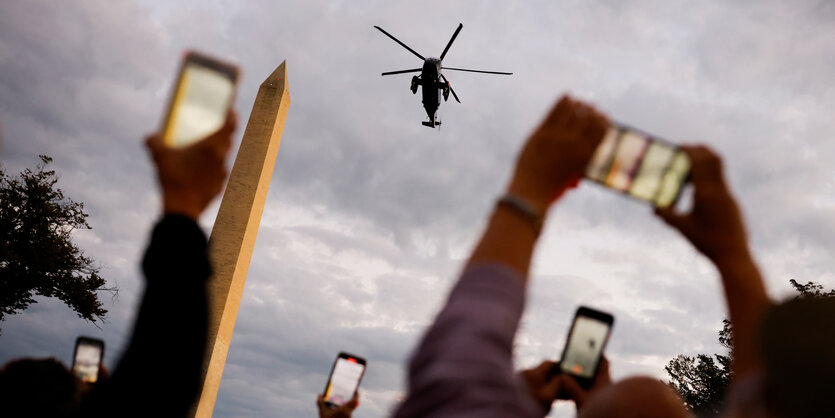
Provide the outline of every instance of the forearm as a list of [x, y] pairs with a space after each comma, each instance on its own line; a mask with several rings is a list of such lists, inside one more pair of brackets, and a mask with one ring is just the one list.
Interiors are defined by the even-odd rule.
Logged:
[[521, 279], [526, 282], [528, 275], [531, 258], [538, 234], [531, 222], [508, 207], [500, 205], [495, 208], [488, 225], [481, 239], [474, 250], [467, 267], [477, 264], [488, 263], [498, 263], [503, 264], [518, 272]]
[[[165, 404], [169, 414], [181, 415], [186, 413], [199, 388], [199, 379], [207, 331], [207, 301], [205, 283], [211, 272], [207, 257], [206, 238], [194, 221], [181, 216], [166, 216], [155, 228], [143, 264], [147, 284], [128, 347], [113, 375], [97, 400], [89, 406], [98, 413], [120, 405], [133, 405], [133, 411], [140, 415], [153, 413], [156, 403]], [[153, 404], [141, 401], [150, 396], [157, 400]]]
[[760, 359], [757, 340], [758, 327], [763, 314], [770, 304], [761, 275], [749, 251], [745, 250], [732, 255], [726, 255], [715, 260], [716, 265], [721, 277], [730, 319], [733, 329], [733, 368], [735, 381], [760, 368]]
[[[506, 407], [516, 408], [520, 416], [535, 416], [538, 407], [518, 391], [512, 364], [513, 341], [524, 306], [524, 282], [520, 280], [515, 270], [499, 264], [481, 264], [467, 267], [452, 292], [447, 303], [425, 335], [411, 359], [409, 369], [409, 395], [396, 414], [398, 418], [424, 416], [473, 416], [472, 410]], [[526, 411], [534, 411], [532, 415]]]

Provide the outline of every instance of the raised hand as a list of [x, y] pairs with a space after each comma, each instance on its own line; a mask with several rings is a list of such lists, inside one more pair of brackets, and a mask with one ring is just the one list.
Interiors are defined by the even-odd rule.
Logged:
[[596, 148], [602, 140], [609, 125], [608, 119], [593, 108], [568, 96], [563, 96], [542, 123], [529, 138], [518, 159], [515, 171], [508, 191], [532, 202], [543, 215], [550, 205], [566, 188], [576, 184], [582, 177], [585, 169]]
[[705, 146], [683, 146], [682, 150], [690, 157], [692, 165], [692, 181], [694, 188], [694, 204], [691, 212], [686, 214], [676, 213], [673, 208], [659, 209], [656, 212], [664, 221], [679, 231], [701, 252], [717, 264], [725, 258], [737, 258], [749, 254], [745, 229], [740, 211], [725, 181], [721, 161], [717, 154]]
[[228, 173], [225, 167], [225, 158], [231, 146], [231, 136], [236, 126], [236, 114], [230, 110], [225, 123], [218, 131], [202, 140], [181, 148], [175, 148], [165, 145], [158, 134], [147, 138], [146, 143], [156, 167], [160, 186], [163, 194], [163, 213], [168, 214], [177, 214], [184, 215], [196, 220], [209, 204], [221, 191]]

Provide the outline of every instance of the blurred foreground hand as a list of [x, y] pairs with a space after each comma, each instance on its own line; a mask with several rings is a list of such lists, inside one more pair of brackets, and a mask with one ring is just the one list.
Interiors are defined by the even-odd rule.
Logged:
[[540, 214], [544, 214], [550, 205], [566, 188], [574, 186], [581, 178], [595, 150], [602, 140], [609, 126], [608, 119], [591, 107], [566, 95], [561, 98], [542, 123], [531, 135], [521, 151], [508, 191], [529, 201], [536, 207]]
[[202, 140], [181, 148], [176, 148], [165, 145], [160, 135], [156, 134], [146, 139], [146, 143], [156, 167], [159, 181], [163, 196], [163, 213], [184, 215], [195, 220], [221, 191], [228, 172], [225, 166], [225, 158], [231, 147], [231, 137], [236, 127], [237, 116], [231, 109], [224, 124], [218, 131]]
[[332, 407], [325, 403], [323, 395], [319, 394], [317, 400], [317, 404], [320, 418], [351, 418], [353, 411], [359, 406], [359, 395], [357, 392], [352, 399], [343, 405], [338, 407]]

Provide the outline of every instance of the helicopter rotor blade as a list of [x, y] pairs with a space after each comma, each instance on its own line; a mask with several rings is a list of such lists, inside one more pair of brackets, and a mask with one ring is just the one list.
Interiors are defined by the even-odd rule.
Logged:
[[459, 25], [449, 41], [439, 58], [441, 60], [443, 60], [449, 49], [456, 38], [463, 27], [463, 24], [459, 23]]
[[417, 72], [421, 72], [422, 71], [421, 67], [416, 69], [401, 70], [397, 71], [385, 72], [381, 74], [382, 76], [398, 74], [407, 73]]
[[507, 75], [511, 75], [514, 73], [508, 72], [501, 72], [491, 71], [477, 70], [467, 69], [457, 68], [447, 67], [443, 67], [441, 68], [446, 70], [461, 71], [469, 72], [484, 73], [492, 74]]
[[374, 26], [374, 27], [393, 40], [408, 50], [419, 58], [425, 61], [425, 58], [421, 55], [415, 51], [387, 32], [380, 27], [378, 26]]
[[[450, 91], [455, 99], [458, 103], [462, 103], [461, 102], [454, 90], [451, 86], [451, 84], [449, 84], [449, 87]], [[441, 77], [444, 81], [444, 82], [448, 83], [448, 81], [444, 75], [442, 74], [441, 73]]]

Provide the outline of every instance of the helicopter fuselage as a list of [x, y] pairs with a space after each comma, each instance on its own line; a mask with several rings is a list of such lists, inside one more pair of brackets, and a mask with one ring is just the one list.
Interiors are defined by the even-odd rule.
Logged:
[[431, 124], [431, 128], [439, 124], [436, 120], [437, 110], [440, 104], [441, 78], [441, 61], [436, 58], [427, 58], [422, 68], [420, 79], [420, 84], [422, 92], [422, 102]]

